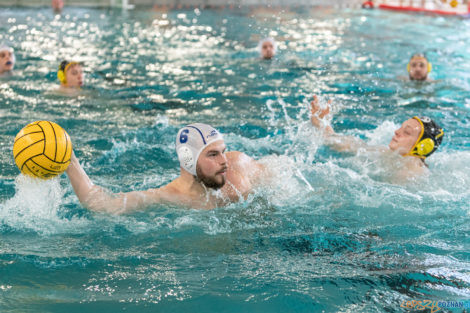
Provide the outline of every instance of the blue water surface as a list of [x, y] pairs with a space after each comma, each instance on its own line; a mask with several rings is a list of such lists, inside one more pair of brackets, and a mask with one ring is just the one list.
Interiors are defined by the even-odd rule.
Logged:
[[[14, 74], [0, 78], [0, 312], [402, 312], [404, 300], [462, 301], [470, 298], [470, 151], [469, 129], [470, 113], [470, 23], [469, 19], [368, 10], [308, 9], [258, 10], [183, 10], [163, 11], [139, 9], [128, 11], [67, 7], [60, 16], [47, 9], [0, 9], [0, 41], [14, 46], [17, 59]], [[274, 184], [257, 189], [247, 200], [207, 212], [160, 205], [136, 214], [117, 216], [89, 212], [80, 205], [65, 175], [42, 183], [20, 176], [11, 153], [15, 134], [25, 125], [38, 119], [58, 122], [71, 135], [75, 153], [94, 182], [115, 192], [161, 187], [180, 175], [174, 144], [177, 129], [190, 122], [210, 123], [224, 134], [229, 150], [240, 150], [268, 165], [275, 174]], [[437, 120], [445, 130], [444, 144], [428, 161], [430, 174], [405, 183], [391, 182], [388, 167], [369, 154], [344, 155], [323, 146], [320, 134], [308, 124], [308, 102], [314, 93], [333, 101], [333, 126], [338, 132], [359, 137], [374, 145], [387, 145], [399, 125], [413, 115], [427, 115]], [[86, 86], [78, 97], [62, 96], [50, 91], [57, 87], [56, 68], [62, 59], [75, 59], [84, 63]], [[406, 81], [406, 62], [414, 52], [426, 52], [433, 65], [432, 84]], [[256, 47], [260, 37], [272, 36], [278, 40], [278, 57], [271, 61], [260, 61]]]

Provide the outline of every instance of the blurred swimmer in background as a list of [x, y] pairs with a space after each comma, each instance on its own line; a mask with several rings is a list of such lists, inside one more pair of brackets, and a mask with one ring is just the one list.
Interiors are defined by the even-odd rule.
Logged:
[[432, 65], [424, 54], [420, 53], [416, 53], [411, 57], [409, 62], [407, 66], [407, 70], [409, 74], [409, 79], [415, 81], [431, 81], [428, 76], [432, 69]]
[[59, 68], [57, 73], [57, 77], [60, 82], [59, 92], [69, 95], [74, 95], [78, 94], [82, 87], [84, 83], [84, 76], [82, 66], [80, 63], [72, 61], [70, 62], [65, 60], [60, 63]]
[[62, 0], [52, 0], [51, 3], [52, 8], [55, 14], [56, 13], [60, 13], [62, 10], [64, 6], [64, 1]]
[[16, 60], [13, 49], [8, 46], [4, 45], [0, 45], [0, 75], [6, 74], [9, 73], [13, 70]]
[[270, 37], [268, 37], [263, 39], [259, 42], [258, 47], [259, 52], [262, 59], [268, 60], [272, 59], [276, 55], [277, 49], [277, 45], [274, 39]]

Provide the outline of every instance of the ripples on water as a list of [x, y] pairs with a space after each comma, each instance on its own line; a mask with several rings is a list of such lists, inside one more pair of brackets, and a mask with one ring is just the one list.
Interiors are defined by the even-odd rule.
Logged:
[[[470, 158], [468, 132], [470, 100], [470, 37], [468, 20], [375, 11], [314, 9], [308, 12], [267, 12], [194, 10], [163, 12], [136, 10], [127, 12], [71, 8], [54, 17], [49, 10], [1, 9], [0, 39], [15, 46], [17, 61], [14, 76], [0, 78], [1, 159], [0, 248], [0, 310], [68, 312], [132, 310], [192, 311], [204, 305], [204, 311], [230, 312], [251, 311], [400, 311], [401, 301], [417, 299], [464, 300], [470, 296], [468, 218]], [[208, 212], [162, 207], [128, 216], [112, 216], [90, 213], [80, 206], [65, 176], [41, 184], [19, 175], [11, 155], [12, 139], [25, 124], [38, 119], [55, 120], [71, 134], [76, 152], [93, 181], [116, 192], [160, 187], [179, 175], [173, 139], [180, 125], [196, 121], [212, 124], [223, 132], [230, 150], [241, 150], [267, 164], [277, 173], [277, 182], [252, 194], [248, 200]], [[340, 155], [321, 145], [319, 135], [308, 126], [307, 102], [313, 92], [334, 100], [334, 127], [340, 132], [356, 135], [373, 144], [387, 144], [398, 125], [412, 115], [428, 115], [438, 120], [446, 131], [444, 145], [429, 160], [431, 174], [404, 185], [387, 183], [386, 172], [372, 155]], [[63, 57], [84, 62], [87, 87], [79, 97], [62, 97], [49, 92], [57, 85], [55, 69]], [[405, 74], [408, 57], [416, 51], [425, 51], [433, 62], [433, 84], [409, 83], [396, 78]], [[269, 35], [279, 39], [279, 57], [271, 62], [257, 60], [257, 39]]]

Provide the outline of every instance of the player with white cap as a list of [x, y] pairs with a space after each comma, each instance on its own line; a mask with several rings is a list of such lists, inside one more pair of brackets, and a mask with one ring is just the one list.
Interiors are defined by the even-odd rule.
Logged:
[[[179, 130], [176, 140], [176, 149], [181, 168], [185, 170], [204, 183], [205, 187], [215, 188], [219, 188], [223, 186], [225, 182], [225, 177], [221, 175], [219, 180], [212, 178], [206, 176], [198, 165], [198, 159], [205, 148], [212, 143], [218, 141], [223, 141], [223, 137], [217, 130], [206, 124], [197, 123], [195, 124], [191, 124]], [[223, 166], [216, 174], [223, 174], [227, 166]]]
[[83, 169], [74, 154], [66, 172], [81, 203], [91, 210], [118, 214], [125, 213], [160, 203], [170, 203], [195, 208], [211, 209], [232, 202], [239, 201], [241, 197], [246, 198], [253, 188], [258, 183], [264, 172], [263, 166], [243, 153], [237, 151], [225, 152], [226, 147], [222, 136], [217, 130], [206, 124], [194, 123], [180, 129], [176, 138], [176, 149], [180, 165], [180, 176], [168, 184], [160, 188], [124, 193], [112, 194], [92, 182]]
[[258, 50], [261, 58], [267, 60], [273, 59], [277, 52], [277, 45], [274, 39], [270, 37], [266, 37], [259, 41], [258, 46]]
[[4, 73], [12, 71], [16, 60], [14, 52], [12, 48], [5, 45], [0, 45], [0, 74], [4, 74]]

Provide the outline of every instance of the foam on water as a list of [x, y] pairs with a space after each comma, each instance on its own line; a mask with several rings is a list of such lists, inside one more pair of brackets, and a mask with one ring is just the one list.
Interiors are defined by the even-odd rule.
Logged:
[[64, 199], [64, 190], [60, 184], [60, 178], [56, 177], [48, 180], [41, 180], [23, 175], [19, 175], [15, 182], [16, 191], [14, 197], [0, 204], [0, 224], [3, 228], [7, 227], [19, 231], [32, 231], [44, 235], [48, 235], [65, 232], [67, 233], [82, 232], [89, 222], [85, 219], [79, 218], [72, 216], [71, 218], [61, 217], [64, 213], [66, 201]]

